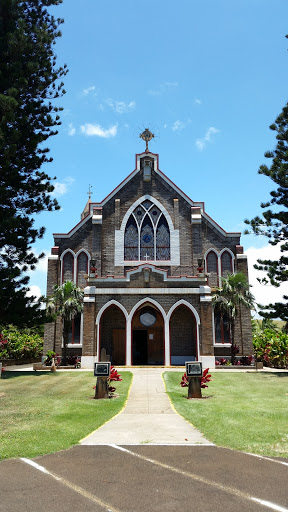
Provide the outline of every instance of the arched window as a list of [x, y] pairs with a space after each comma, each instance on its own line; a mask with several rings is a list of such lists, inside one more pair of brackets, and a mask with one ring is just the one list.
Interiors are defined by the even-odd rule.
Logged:
[[137, 227], [135, 218], [131, 215], [127, 223], [125, 231], [124, 246], [124, 254], [125, 260], [138, 260], [138, 229]]
[[226, 250], [222, 253], [221, 258], [221, 273], [222, 277], [227, 277], [227, 275], [233, 273], [232, 258], [231, 254], [227, 251]]
[[218, 257], [214, 251], [210, 251], [206, 257], [206, 270], [209, 275], [208, 279], [208, 283], [210, 287], [217, 287], [218, 285]]
[[124, 259], [127, 261], [139, 261], [170, 260], [170, 230], [166, 218], [159, 208], [151, 201], [147, 199], [135, 208], [131, 214], [126, 225], [124, 239]]
[[158, 223], [156, 234], [156, 260], [170, 260], [170, 235], [169, 228], [167, 222], [165, 218], [162, 214]]
[[64, 256], [63, 258], [62, 267], [62, 282], [68, 281], [73, 281], [74, 279], [74, 256], [71, 252], [67, 252]]
[[140, 236], [140, 256], [141, 260], [155, 260], [154, 253], [154, 231], [150, 217], [147, 214], [144, 218], [141, 229]]
[[87, 283], [87, 279], [83, 276], [88, 274], [88, 258], [87, 254], [83, 251], [78, 255], [77, 262], [77, 285], [80, 287], [85, 287]]

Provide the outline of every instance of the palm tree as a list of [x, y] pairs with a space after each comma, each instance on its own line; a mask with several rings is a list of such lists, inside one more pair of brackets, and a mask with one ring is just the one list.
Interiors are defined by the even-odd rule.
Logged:
[[61, 286], [55, 285], [52, 296], [47, 299], [47, 313], [51, 315], [58, 316], [62, 318], [63, 347], [62, 352], [63, 360], [63, 364], [66, 365], [66, 351], [72, 326], [72, 321], [77, 314], [83, 312], [83, 304], [84, 292], [71, 281], [66, 281]]
[[231, 359], [232, 365], [235, 361], [235, 325], [238, 314], [241, 316], [241, 306], [251, 310], [254, 306], [254, 302], [255, 298], [249, 290], [250, 285], [249, 284], [247, 278], [242, 272], [232, 274], [228, 274], [227, 278], [222, 278], [222, 284], [221, 288], [217, 288], [216, 294], [212, 298], [213, 307], [221, 313], [226, 315], [229, 324], [231, 337]]

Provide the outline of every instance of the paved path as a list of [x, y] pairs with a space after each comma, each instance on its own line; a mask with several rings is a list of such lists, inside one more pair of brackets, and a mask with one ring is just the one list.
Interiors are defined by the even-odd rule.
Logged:
[[199, 444], [210, 445], [209, 441], [205, 439], [201, 433], [188, 423], [173, 410], [165, 390], [162, 373], [166, 370], [162, 368], [133, 368], [133, 381], [127, 404], [124, 410], [117, 416], [109, 422], [85, 438], [81, 443], [83, 445], [135, 445], [142, 444], [173, 445], [192, 445]]

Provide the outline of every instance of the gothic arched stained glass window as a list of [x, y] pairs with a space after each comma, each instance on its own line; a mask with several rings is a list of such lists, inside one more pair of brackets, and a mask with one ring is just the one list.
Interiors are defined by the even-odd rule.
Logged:
[[138, 230], [136, 222], [134, 217], [130, 214], [126, 227], [125, 231], [124, 246], [124, 260], [138, 260]]
[[62, 282], [68, 281], [66, 280], [73, 281], [74, 279], [74, 257], [71, 252], [67, 252], [64, 256], [62, 264]]
[[233, 272], [232, 259], [231, 254], [227, 251], [226, 250], [222, 253], [221, 260], [221, 273], [223, 277], [227, 277], [227, 275], [232, 273]]
[[154, 230], [151, 221], [150, 216], [146, 215], [143, 222], [140, 234], [140, 248], [141, 260], [155, 260], [154, 253]]
[[167, 220], [159, 207], [147, 199], [137, 206], [131, 214], [126, 225], [124, 240], [124, 257], [125, 261], [153, 261], [158, 260], [165, 261], [170, 260], [170, 232]]
[[159, 220], [156, 232], [156, 260], [170, 260], [170, 235], [169, 228], [167, 222], [165, 218], [162, 214]]

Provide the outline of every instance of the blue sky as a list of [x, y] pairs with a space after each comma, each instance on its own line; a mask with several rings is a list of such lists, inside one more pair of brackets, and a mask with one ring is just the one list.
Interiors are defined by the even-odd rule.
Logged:
[[[53, 162], [44, 167], [48, 174], [57, 177], [55, 194], [61, 206], [61, 211], [39, 214], [36, 224], [46, 226], [46, 235], [34, 245], [35, 252], [49, 252], [53, 244], [52, 232], [68, 232], [78, 221], [88, 198], [88, 185], [92, 185], [92, 201], [100, 201], [134, 169], [135, 154], [144, 151], [145, 145], [138, 135], [147, 126], [156, 134], [149, 146], [150, 151], [159, 154], [159, 168], [194, 201], [204, 201], [206, 212], [227, 231], [244, 231], [244, 218], [251, 218], [260, 213], [260, 203], [268, 198], [274, 184], [268, 178], [258, 175], [258, 166], [265, 162], [264, 152], [275, 147], [275, 135], [269, 128], [288, 100], [288, 40], [284, 38], [288, 30], [288, 2], [283, 0], [208, 0], [201, 2], [190, 0], [148, 0], [143, 4], [130, 0], [101, 2], [93, 0], [64, 0], [63, 4], [53, 9], [55, 16], [65, 18], [61, 36], [55, 47], [58, 65], [67, 64], [69, 72], [64, 81], [67, 93], [58, 103], [64, 107], [59, 134], [48, 141]], [[251, 263], [258, 257], [277, 256], [278, 249], [269, 247], [266, 239], [243, 235], [242, 243]], [[250, 276], [257, 301], [278, 300], [282, 294], [281, 290], [256, 286], [255, 273], [251, 267]], [[34, 293], [46, 293], [46, 260], [31, 275], [30, 286]]]

